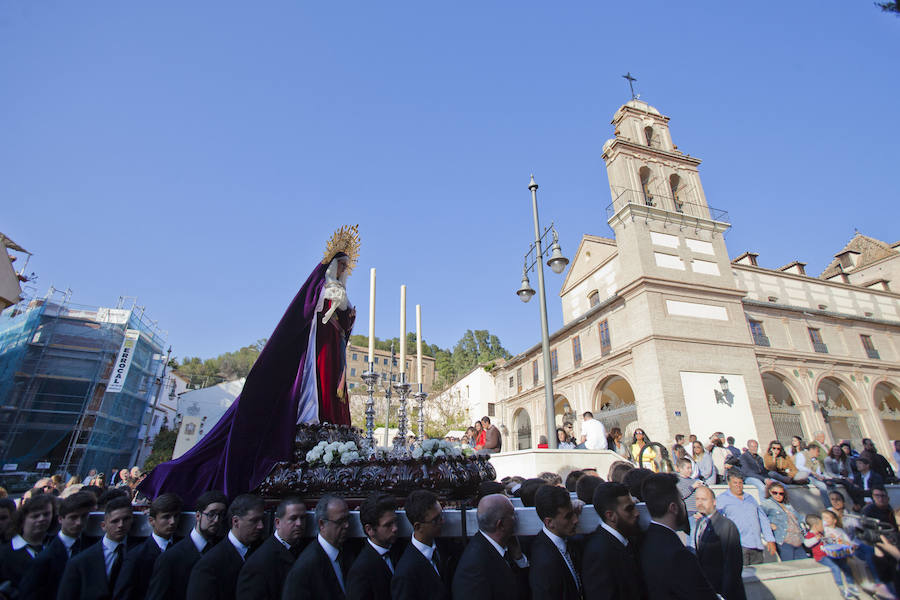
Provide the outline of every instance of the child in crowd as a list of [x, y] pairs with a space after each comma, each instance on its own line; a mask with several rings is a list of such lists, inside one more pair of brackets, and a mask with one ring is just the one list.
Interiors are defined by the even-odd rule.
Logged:
[[[808, 514], [805, 519], [810, 531], [805, 534], [804, 544], [811, 552], [815, 560], [830, 569], [836, 583], [841, 590], [845, 598], [858, 598], [860, 593], [856, 585], [846, 558], [831, 557], [826, 554], [824, 546], [830, 543], [826, 537], [826, 528], [823, 522], [823, 518], [813, 514]], [[826, 511], [822, 514], [831, 521], [829, 528], [832, 536], [847, 535], [837, 526], [837, 517], [832, 511]], [[842, 572], [847, 584], [843, 586]]]

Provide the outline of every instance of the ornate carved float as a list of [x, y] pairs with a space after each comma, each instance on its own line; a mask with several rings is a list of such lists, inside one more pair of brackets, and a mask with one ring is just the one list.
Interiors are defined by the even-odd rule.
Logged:
[[339, 495], [349, 499], [360, 499], [375, 491], [382, 491], [402, 499], [415, 489], [426, 489], [435, 493], [444, 503], [473, 499], [481, 482], [495, 480], [496, 472], [488, 456], [443, 452], [447, 449], [437, 441], [427, 440], [413, 450], [387, 451], [379, 449], [372, 453], [366, 449], [358, 429], [342, 425], [320, 424], [299, 424], [296, 430], [292, 460], [277, 463], [256, 491], [264, 498], [274, 500], [295, 494], [312, 500], [327, 493]]

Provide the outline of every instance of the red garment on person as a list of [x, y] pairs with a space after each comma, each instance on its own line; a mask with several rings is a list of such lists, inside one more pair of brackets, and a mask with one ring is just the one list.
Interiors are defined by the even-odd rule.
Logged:
[[317, 314], [316, 351], [317, 392], [319, 403], [319, 422], [343, 425], [350, 425], [349, 397], [346, 379], [346, 344], [355, 319], [350, 310], [337, 310], [326, 325], [321, 323], [322, 316], [327, 312], [331, 305], [331, 300], [325, 300], [323, 311]]
[[486, 439], [486, 435], [483, 429], [477, 434], [475, 448], [477, 450], [483, 449], [485, 444]]

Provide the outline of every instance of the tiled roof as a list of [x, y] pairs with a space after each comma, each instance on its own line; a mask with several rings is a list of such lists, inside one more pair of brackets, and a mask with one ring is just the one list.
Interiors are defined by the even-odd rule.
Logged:
[[[857, 270], [884, 258], [899, 254], [890, 245], [884, 242], [857, 232], [855, 235], [823, 272], [818, 278], [827, 279], [843, 271], [848, 273]], [[860, 253], [856, 266], [850, 269], [841, 269], [840, 260], [837, 256], [847, 251], [854, 251]]]

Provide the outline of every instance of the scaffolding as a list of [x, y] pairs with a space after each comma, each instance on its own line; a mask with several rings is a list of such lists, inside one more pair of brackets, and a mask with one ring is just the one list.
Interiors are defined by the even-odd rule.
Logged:
[[[5, 470], [35, 470], [38, 462], [49, 461], [53, 471], [72, 475], [85, 473], [91, 467], [108, 474], [114, 469], [128, 466], [137, 449], [147, 409], [156, 393], [165, 360], [163, 349], [166, 336], [133, 299], [121, 298], [114, 308], [73, 305], [70, 290], [61, 291], [51, 288], [44, 297], [25, 300], [0, 313], [0, 463]], [[120, 392], [107, 392], [106, 388], [127, 329], [139, 332], [128, 372]]]

